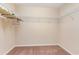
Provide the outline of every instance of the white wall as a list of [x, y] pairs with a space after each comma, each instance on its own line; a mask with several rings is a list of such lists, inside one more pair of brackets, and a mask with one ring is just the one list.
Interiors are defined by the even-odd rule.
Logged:
[[[77, 10], [79, 10], [78, 6], [79, 7], [79, 4], [67, 4], [67, 5], [65, 5], [61, 8], [61, 10], [60, 10], [61, 12], [60, 13], [61, 15], [63, 15], [64, 17], [63, 17], [60, 19], [60, 36], [59, 36], [60, 37], [59, 44], [64, 47], [64, 48], [67, 49], [71, 54], [79, 54], [79, 11], [77, 12]], [[67, 15], [67, 16], [64, 16], [64, 15]], [[73, 11], [75, 11], [74, 13]], [[70, 14], [69, 16], [68, 14]], [[73, 13], [71, 14], [71, 13]]]
[[12, 19], [6, 19], [0, 18], [0, 54], [5, 54], [9, 52], [11, 48], [12, 49], [14, 47], [15, 43], [15, 27], [12, 25], [11, 20]]
[[51, 8], [48, 7], [44, 7], [40, 6], [42, 7], [38, 6], [23, 6], [19, 5], [21, 6], [17, 5], [19, 6], [15, 6], [16, 11], [18, 15], [18, 16], [25, 17], [23, 16], [27, 17], [25, 16], [30, 17], [52, 17], [53, 18], [57, 17], [57, 10], [58, 9], [54, 8], [49, 7]]
[[[18, 8], [16, 8], [16, 9], [18, 13], [17, 13], [20, 17], [21, 15], [21, 17], [24, 22], [23, 21], [20, 25], [20, 29], [17, 31], [19, 31], [18, 36], [16, 41], [16, 45], [36, 45], [39, 44], [37, 45], [51, 44], [56, 44], [57, 36], [56, 38], [57, 32], [57, 20], [55, 19], [57, 16], [57, 11], [56, 13], [57, 9], [53, 8], [39, 7], [35, 7], [37, 6], [33, 7], [34, 6], [29, 7], [22, 6], [18, 6]], [[45, 21], [47, 21], [51, 20], [52, 20], [52, 22], [50, 21], [50, 23]], [[54, 19], [49, 19], [52, 18]], [[40, 19], [40, 23], [39, 21]], [[28, 17], [30, 18], [27, 18]]]
[[4, 53], [4, 33], [2, 27], [2, 23], [0, 18], [0, 54]]

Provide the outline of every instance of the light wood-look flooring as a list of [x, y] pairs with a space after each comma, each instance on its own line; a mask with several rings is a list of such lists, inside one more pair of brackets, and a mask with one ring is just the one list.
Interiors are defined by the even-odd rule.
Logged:
[[70, 54], [59, 46], [55, 45], [53, 46], [34, 46], [22, 47], [16, 47], [7, 54], [8, 55], [70, 55]]

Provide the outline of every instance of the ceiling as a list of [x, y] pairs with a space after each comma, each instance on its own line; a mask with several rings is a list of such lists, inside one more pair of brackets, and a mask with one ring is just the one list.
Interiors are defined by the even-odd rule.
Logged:
[[56, 7], [56, 8], [60, 7], [65, 3], [17, 3], [14, 5], [19, 6], [33, 6], [46, 7], [54, 7], [52, 8]]

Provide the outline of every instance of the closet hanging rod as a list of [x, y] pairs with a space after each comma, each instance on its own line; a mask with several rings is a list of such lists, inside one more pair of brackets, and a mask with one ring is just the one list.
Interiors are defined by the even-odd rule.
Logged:
[[71, 15], [72, 15], [76, 13], [79, 13], [79, 10], [77, 10], [72, 12], [71, 12], [63, 16], [58, 17], [61, 18]]
[[32, 17], [24, 16], [20, 16], [21, 18], [30, 19], [55, 19], [55, 20], [59, 18], [57, 17]]

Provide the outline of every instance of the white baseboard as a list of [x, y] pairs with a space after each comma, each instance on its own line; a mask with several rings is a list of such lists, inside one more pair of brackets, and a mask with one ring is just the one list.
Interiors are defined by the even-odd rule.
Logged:
[[3, 54], [3, 55], [7, 55], [7, 53], [8, 53], [14, 48], [16, 47], [14, 46], [9, 49], [9, 50], [4, 53]]
[[56, 44], [59, 46], [69, 53], [69, 54], [73, 55], [71, 52], [60, 44]]
[[58, 45], [56, 44], [33, 44], [29, 45], [16, 45], [16, 47], [27, 46], [47, 46], [54, 45]]

